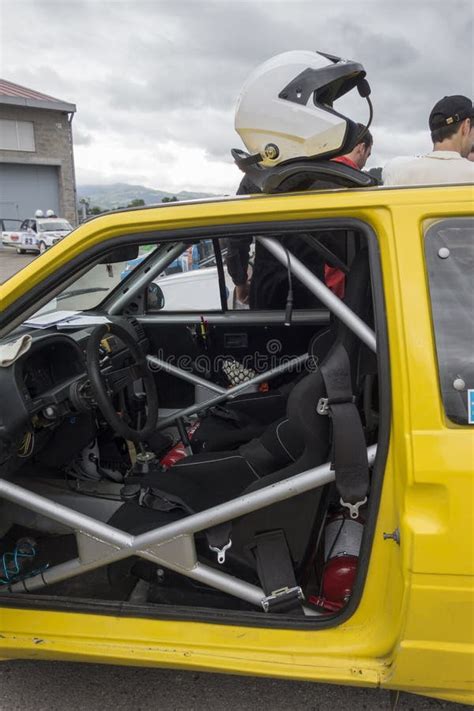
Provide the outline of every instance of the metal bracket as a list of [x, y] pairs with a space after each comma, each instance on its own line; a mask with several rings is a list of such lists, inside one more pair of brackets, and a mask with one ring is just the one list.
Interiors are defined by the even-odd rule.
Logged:
[[163, 543], [159, 543], [146, 548], [147, 558], [156, 557], [156, 561], [166, 566], [180, 567], [183, 571], [190, 571], [198, 564], [193, 535], [183, 534]]
[[358, 518], [359, 514], [359, 508], [364, 505], [367, 501], [367, 496], [365, 496], [363, 500], [359, 501], [354, 504], [345, 502], [341, 496], [340, 501], [341, 506], [348, 508], [350, 513], [350, 518], [354, 519]]
[[217, 560], [220, 565], [224, 564], [226, 556], [226, 551], [231, 548], [232, 544], [232, 540], [229, 538], [228, 542], [221, 548], [209, 545], [210, 550], [217, 553]]
[[87, 564], [102, 560], [111, 554], [112, 552], [120, 550], [120, 546], [114, 545], [89, 534], [82, 532], [76, 532], [76, 538], [79, 556], [81, 563]]

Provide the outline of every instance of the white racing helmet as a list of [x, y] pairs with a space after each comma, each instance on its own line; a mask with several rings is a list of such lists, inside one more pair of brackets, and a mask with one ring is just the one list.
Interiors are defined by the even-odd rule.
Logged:
[[295, 159], [328, 158], [350, 151], [359, 135], [357, 124], [333, 109], [333, 102], [357, 86], [360, 94], [368, 99], [370, 88], [365, 78], [366, 72], [361, 64], [319, 52], [298, 50], [281, 53], [265, 62], [254, 70], [244, 85], [238, 98], [235, 117], [235, 127], [250, 154], [249, 161], [265, 167], [271, 167]]

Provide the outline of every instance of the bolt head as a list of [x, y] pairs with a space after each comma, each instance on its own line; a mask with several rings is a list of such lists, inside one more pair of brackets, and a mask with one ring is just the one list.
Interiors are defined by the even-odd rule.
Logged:
[[270, 143], [265, 146], [264, 152], [267, 159], [274, 160], [278, 157], [280, 153], [278, 148], [279, 147], [272, 143]]

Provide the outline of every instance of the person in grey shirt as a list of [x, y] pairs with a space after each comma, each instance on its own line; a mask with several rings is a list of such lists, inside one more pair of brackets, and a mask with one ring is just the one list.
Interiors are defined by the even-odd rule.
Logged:
[[467, 97], [459, 95], [445, 97], [436, 103], [429, 116], [429, 126], [433, 143], [433, 151], [425, 155], [412, 158], [396, 158], [386, 164], [383, 171], [383, 184], [387, 186], [452, 184], [459, 183], [474, 183], [474, 163], [466, 159], [474, 147], [474, 111], [472, 101]]

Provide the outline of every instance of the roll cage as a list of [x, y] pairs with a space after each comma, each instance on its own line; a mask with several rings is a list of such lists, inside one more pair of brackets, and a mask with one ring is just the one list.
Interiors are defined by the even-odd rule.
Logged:
[[[200, 562], [197, 557], [194, 534], [219, 524], [334, 481], [335, 475], [329, 462], [278, 483], [244, 495], [177, 521], [136, 536], [129, 534], [0, 478], [0, 496], [23, 507], [70, 527], [76, 536], [78, 556], [11, 585], [2, 592], [32, 592], [52, 583], [58, 582], [132, 556], [137, 556], [164, 566], [185, 576], [232, 595], [265, 610], [266, 593], [260, 588]], [[276, 239], [260, 234], [257, 238], [284, 265], [288, 264], [291, 271], [338, 318], [381, 360], [380, 346], [373, 331], [341, 301], [296, 257], [288, 252]], [[141, 264], [125, 287], [121, 284], [102, 304], [110, 315], [121, 313], [139, 292], [170, 263], [186, 250], [188, 242], [179, 241], [152, 255]], [[159, 430], [172, 422], [179, 423], [184, 416], [208, 409], [217, 402], [233, 398], [236, 394], [263, 380], [262, 376], [257, 376], [253, 380], [220, 393], [217, 385], [211, 385], [217, 394], [206, 402], [180, 410], [165, 420], [158, 423]], [[378, 465], [379, 472], [388, 447], [388, 427], [384, 426], [381, 446], [373, 445], [367, 449], [368, 466]], [[288, 363], [264, 374], [265, 381], [306, 360], [309, 354], [303, 354]], [[369, 236], [371, 267], [378, 263], [375, 247], [376, 239], [365, 224], [352, 220], [351, 224], [362, 228]], [[382, 378], [388, 374], [388, 354], [384, 334], [382, 349]], [[198, 377], [174, 367], [171, 372], [177, 376], [198, 383]], [[379, 302], [377, 323], [383, 323], [383, 293], [379, 282]], [[150, 368], [165, 368], [166, 364], [154, 356], [147, 356]], [[304, 605], [305, 614], [312, 617], [320, 613]], [[349, 604], [344, 614], [353, 614]], [[375, 513], [372, 507], [371, 520], [375, 524]]]

